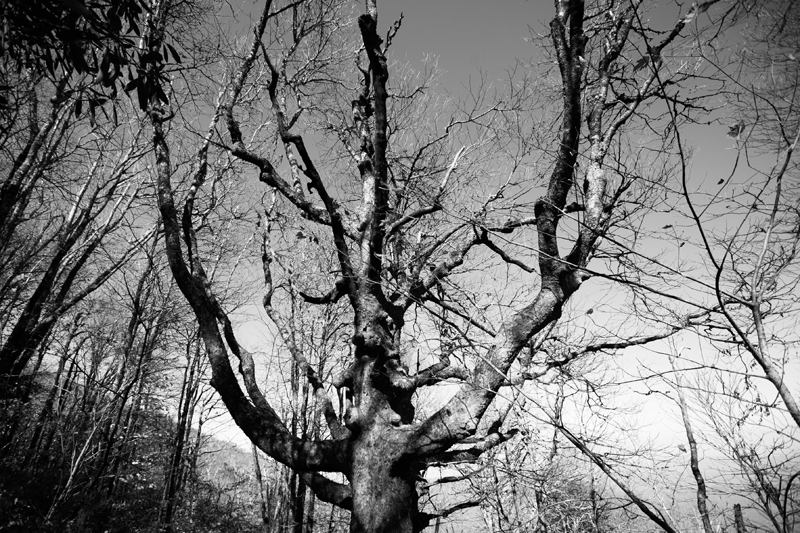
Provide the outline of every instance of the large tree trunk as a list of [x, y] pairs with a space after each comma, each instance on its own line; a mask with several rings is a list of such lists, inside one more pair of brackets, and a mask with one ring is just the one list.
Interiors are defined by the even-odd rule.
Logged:
[[397, 446], [392, 442], [397, 436], [397, 431], [390, 426], [377, 424], [357, 437], [353, 445], [351, 486], [353, 495], [350, 529], [351, 533], [382, 533], [386, 532], [409, 533], [414, 532], [418, 513], [418, 497], [415, 485], [419, 469], [404, 460]]

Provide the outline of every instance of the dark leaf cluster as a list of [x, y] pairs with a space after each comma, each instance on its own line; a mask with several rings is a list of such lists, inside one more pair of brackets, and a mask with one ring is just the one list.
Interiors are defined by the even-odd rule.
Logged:
[[[152, 51], [144, 47], [146, 36], [143, 31], [150, 8], [144, 0], [46, 0], [33, 2], [24, 0], [10, 0], [3, 3], [0, 30], [0, 55], [5, 66], [33, 70], [55, 81], [62, 79], [79, 80], [91, 79], [88, 86], [83, 83], [73, 85], [60, 96], [67, 99], [80, 90], [82, 97], [76, 100], [74, 110], [77, 117], [86, 109], [93, 119], [95, 110], [117, 96], [120, 86], [129, 93], [135, 89], [140, 105], [154, 95], [163, 102], [167, 100], [162, 85], [164, 78], [162, 74], [163, 67], [171, 61], [180, 64], [180, 55], [170, 43], [164, 43], [162, 51]], [[10, 89], [0, 87], [0, 108], [8, 105], [3, 93]], [[143, 76], [146, 71], [152, 72], [148, 77]]]

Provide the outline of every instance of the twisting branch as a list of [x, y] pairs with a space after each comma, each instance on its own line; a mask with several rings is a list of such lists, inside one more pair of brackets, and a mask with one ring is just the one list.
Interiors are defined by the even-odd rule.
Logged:
[[[551, 174], [546, 194], [535, 203], [535, 214], [538, 233], [538, 248], [541, 288], [533, 301], [506, 320], [487, 355], [478, 364], [473, 374], [472, 382], [467, 385], [436, 413], [417, 426], [414, 434], [417, 453], [424, 457], [434, 456], [477, 431], [478, 423], [494, 399], [497, 391], [507, 382], [506, 374], [522, 349], [533, 336], [560, 317], [563, 303], [581, 285], [580, 273], [560, 258], [558, 239], [558, 225], [566, 205], [566, 200], [574, 181], [582, 117], [581, 104], [581, 85], [583, 77], [584, 51], [586, 40], [583, 29], [584, 17], [584, 3], [579, 0], [561, 0], [557, 2], [557, 13], [551, 24], [551, 35], [555, 47], [563, 85], [563, 110], [558, 152], [555, 166]], [[480, 235], [476, 232], [471, 244], [480, 242]]]
[[255, 62], [259, 49], [264, 50], [264, 57], [272, 71], [273, 77], [270, 87], [274, 91], [273, 84], [277, 84], [277, 73], [272, 67], [262, 43], [263, 35], [268, 21], [272, 16], [269, 12], [271, 5], [271, 0], [266, 3], [260, 19], [254, 30], [254, 35], [249, 52], [238, 68], [235, 75], [228, 84], [226, 93], [221, 112], [225, 114], [227, 127], [233, 146], [231, 152], [234, 156], [255, 166], [259, 169], [259, 180], [276, 189], [312, 220], [321, 224], [329, 225], [333, 223], [326, 208], [315, 205], [305, 197], [301, 187], [294, 186], [282, 178], [272, 163], [267, 159], [249, 150], [244, 143], [240, 127], [234, 115], [234, 110], [249, 74]]
[[[304, 137], [290, 131], [292, 120], [287, 124], [284, 107], [277, 88], [281, 75], [270, 59], [266, 49], [262, 43], [261, 47], [264, 59], [270, 71], [271, 75], [268, 91], [279, 133], [293, 177], [293, 186], [290, 193], [304, 200], [305, 196], [298, 175], [299, 166], [293, 152], [292, 146], [297, 151], [305, 167], [302, 171], [310, 181], [309, 186], [309, 192], [313, 189], [319, 194], [327, 214], [326, 220], [331, 228], [336, 249], [343, 275], [349, 286], [348, 293], [354, 298], [356, 287], [352, 263], [348, 249], [347, 238], [356, 238], [356, 232], [350, 223], [346, 219], [341, 208], [330, 195], [305, 145]], [[282, 194], [286, 195], [283, 189], [278, 188]]]
[[387, 35], [383, 51], [384, 55], [391, 45], [394, 38], [397, 34], [402, 24], [404, 17], [402, 11], [399, 17], [392, 25], [387, 33]]
[[[193, 228], [179, 224], [171, 181], [173, 172], [165, 124], [172, 116], [153, 94], [148, 107], [148, 114], [153, 133], [153, 147], [155, 152], [158, 204], [163, 222], [168, 262], [174, 278], [193, 310], [211, 363], [212, 373], [211, 384], [219, 393], [234, 420], [254, 444], [280, 462], [300, 471], [344, 471], [346, 467], [346, 451], [340, 441], [309, 441], [297, 438], [289, 432], [277, 414], [253, 386], [255, 382], [246, 353], [239, 350], [229, 322], [210, 289], [210, 284], [197, 258], [194, 269], [189, 270], [182, 249], [182, 233]], [[151, 51], [158, 51], [163, 43], [164, 28], [171, 2], [161, 2], [158, 11], [149, 18], [147, 45]], [[244, 395], [229, 362], [228, 349], [238, 352], [251, 397], [258, 405], [254, 406]], [[238, 77], [239, 83], [229, 86], [234, 101], [254, 57], [257, 43], [253, 44], [249, 60], [244, 61]], [[256, 31], [259, 37], [266, 23], [270, 2], [268, 2]], [[234, 121], [229, 121], [234, 139], [239, 131]], [[218, 321], [222, 321], [225, 339], [220, 334]], [[232, 102], [226, 110], [232, 118]]]
[[298, 294], [308, 303], [319, 305], [334, 303], [338, 302], [342, 296], [346, 295], [349, 287], [348, 281], [341, 277], [335, 283], [335, 287], [321, 297], [317, 297], [298, 290]]

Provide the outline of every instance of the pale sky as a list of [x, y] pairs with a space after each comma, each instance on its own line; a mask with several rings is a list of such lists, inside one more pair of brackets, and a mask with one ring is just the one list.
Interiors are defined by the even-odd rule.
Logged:
[[395, 60], [417, 62], [427, 54], [439, 55], [439, 66], [448, 72], [442, 82], [447, 89], [456, 91], [469, 75], [474, 75], [480, 69], [486, 71], [492, 80], [502, 77], [506, 69], [512, 65], [515, 58], [530, 60], [535, 50], [527, 41], [532, 30], [539, 33], [545, 32], [553, 13], [552, 2], [539, 0], [524, 1], [514, 0], [483, 1], [478, 0], [397, 0], [389, 2], [378, 2], [379, 26], [383, 35], [394, 21], [403, 13], [403, 23], [392, 48], [392, 56]]

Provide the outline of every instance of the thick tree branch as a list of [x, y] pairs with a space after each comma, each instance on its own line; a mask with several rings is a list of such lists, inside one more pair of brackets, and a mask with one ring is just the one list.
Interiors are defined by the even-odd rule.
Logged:
[[479, 506], [484, 502], [481, 500], [472, 500], [458, 503], [446, 508], [431, 513], [425, 512], [418, 515], [417, 520], [414, 525], [415, 532], [420, 532], [430, 525], [430, 523], [434, 520], [445, 518], [459, 511]]
[[317, 305], [329, 304], [338, 302], [342, 296], [346, 295], [349, 288], [349, 285], [345, 279], [341, 278], [335, 282], [335, 287], [321, 297], [317, 297], [298, 290], [298, 293], [306, 302]]
[[[163, 222], [168, 261], [176, 283], [194, 311], [212, 368], [212, 385], [218, 391], [235, 422], [260, 449], [284, 464], [300, 471], [320, 470], [341, 471], [346, 470], [346, 449], [341, 441], [305, 441], [292, 435], [266, 401], [261, 401], [257, 393], [251, 390], [259, 406], [253, 406], [244, 396], [229, 362], [228, 353], [218, 327], [220, 308], [210, 291], [210, 285], [202, 268], [188, 269], [182, 250], [182, 229], [178, 219], [171, 182], [173, 172], [164, 123], [171, 115], [163, 110], [154, 94], [149, 103], [148, 112], [153, 132], [153, 147], [155, 153], [158, 203]], [[148, 45], [154, 50], [159, 50], [162, 44], [167, 5], [164, 12], [150, 18]], [[238, 350], [229, 322], [222, 319], [230, 349]], [[239, 356], [244, 356], [243, 365], [247, 373], [246, 377], [252, 386], [255, 382], [246, 355], [239, 351]], [[269, 1], [260, 23], [262, 33], [268, 11]], [[246, 63], [241, 70], [247, 71]]]
[[467, 254], [480, 240], [478, 234], [473, 234], [470, 238], [466, 239], [458, 245], [459, 246], [449, 253], [447, 257], [432, 269], [426, 279], [420, 279], [419, 272], [422, 272], [420, 267], [412, 278], [415, 280], [409, 290], [409, 294], [398, 302], [398, 307], [405, 309], [414, 302], [421, 300], [426, 293], [448, 276], [458, 267], [462, 264]]
[[[533, 302], [507, 320], [489, 352], [475, 369], [473, 382], [465, 386], [445, 406], [415, 429], [415, 450], [424, 456], [435, 455], [475, 432], [480, 420], [501, 386], [506, 382], [506, 374], [521, 350], [535, 334], [560, 317], [563, 303], [580, 286], [580, 275], [560, 259], [557, 235], [558, 223], [565, 209], [567, 196], [573, 184], [580, 136], [581, 112], [581, 87], [586, 39], [583, 32], [584, 6], [582, 0], [566, 0], [557, 2], [557, 13], [551, 24], [551, 34], [556, 50], [563, 86], [563, 112], [558, 153], [555, 166], [550, 178], [546, 195], [536, 202], [535, 213], [538, 234], [541, 289]], [[569, 37], [565, 32], [569, 24]]]
[[471, 441], [467, 440], [459, 444], [463, 444], [470, 443], [468, 447], [444, 451], [431, 457], [427, 461], [429, 465], [449, 465], [457, 463], [471, 463], [475, 461], [484, 453], [513, 438], [519, 432], [516, 428], [504, 433], [497, 431], [491, 432], [485, 436]]
[[352, 510], [352, 492], [349, 486], [333, 481], [317, 473], [303, 473], [301, 475], [303, 480], [319, 499], [343, 509], [348, 510]]

